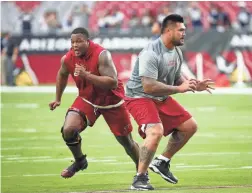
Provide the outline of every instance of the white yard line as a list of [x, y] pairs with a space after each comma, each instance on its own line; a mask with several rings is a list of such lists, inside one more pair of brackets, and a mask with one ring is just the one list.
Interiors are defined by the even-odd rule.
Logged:
[[47, 129], [39, 128], [35, 129], [37, 128], [1, 128], [1, 132], [4, 133], [18, 133], [16, 132], [25, 133], [39, 133], [37, 132], [42, 133], [57, 133], [57, 135], [59, 131], [57, 130], [54, 129], [56, 128], [50, 128], [52, 129], [48, 128]]
[[5, 103], [3, 104], [2, 102], [0, 108], [19, 108], [23, 109], [23, 108], [27, 109], [25, 108], [31, 109], [35, 109], [40, 107], [40, 105], [36, 103]]
[[221, 166], [219, 165], [182, 165], [184, 166], [180, 165], [182, 166], [176, 166], [174, 167], [178, 169], [181, 168], [213, 168]]
[[62, 140], [62, 138], [60, 136], [52, 137], [53, 136], [49, 137], [19, 137], [13, 138], [15, 137], [11, 138], [4, 138], [3, 135], [1, 140], [2, 142], [7, 141], [24, 141], [39, 140], [55, 140], [53, 141], [58, 140]]
[[134, 163], [131, 161], [127, 162], [113, 162], [103, 163], [106, 165], [130, 165]]
[[[55, 86], [25, 86], [15, 87], [1, 86], [1, 92], [4, 93], [55, 93]], [[213, 94], [237, 94], [252, 95], [252, 88], [217, 88], [213, 91]], [[77, 94], [78, 92], [77, 88], [74, 86], [67, 86], [64, 92], [65, 93], [73, 93]], [[195, 93], [189, 92], [186, 94], [210, 94], [207, 92], [197, 92]]]
[[[72, 157], [60, 158], [54, 158], [50, 156], [25, 157], [17, 156], [15, 156], [17, 157], [11, 156], [13, 157], [3, 157], [1, 161], [2, 161], [3, 164], [14, 163], [36, 162], [50, 162], [48, 163], [57, 162], [62, 162], [73, 159]], [[105, 156], [107, 157], [95, 157], [97, 158], [92, 157], [88, 157], [88, 161], [91, 162], [100, 162], [106, 164], [114, 165], [119, 164], [132, 164], [131, 160], [127, 162], [119, 161], [117, 160], [126, 156], [113, 156], [109, 157]], [[219, 155], [217, 156], [224, 155], [224, 156], [231, 155], [240, 155], [243, 153], [237, 152], [211, 152], [207, 153], [189, 153], [179, 154], [176, 156], [184, 156], [182, 157], [189, 156], [208, 156]], [[190, 165], [180, 164], [175, 166], [178, 168], [188, 168], [193, 167], [191, 168], [206, 167], [216, 167], [220, 165]], [[244, 153], [248, 155], [248, 152]]]
[[[65, 145], [61, 146], [35, 146], [29, 147], [31, 146], [27, 146], [11, 147], [1, 147], [0, 150], [4, 151], [15, 150], [30, 149], [28, 150], [35, 149], [62, 149], [66, 148], [67, 150], [67, 146], [66, 145], [64, 146]], [[101, 145], [97, 146], [87, 145], [84, 147], [93, 148], [107, 148], [114, 147], [114, 145]], [[21, 140], [15, 140], [12, 139], [8, 140], [1, 140], [4, 141], [23, 141]], [[29, 139], [29, 141], [32, 139], [27, 138], [28, 141]], [[32, 140], [36, 140], [38, 139], [34, 139]], [[57, 137], [56, 139], [58, 139]]]
[[[232, 189], [247, 188], [251, 188], [252, 186], [251, 184], [247, 184], [243, 185], [228, 185], [210, 186], [200, 186], [182, 187], [177, 187], [159, 188], [155, 189], [155, 191], [160, 191], [164, 192], [164, 190], [168, 191], [168, 192], [173, 190], [179, 192], [179, 190], [187, 190], [187, 192], [195, 192], [192, 190], [215, 190], [215, 192], [218, 192], [218, 189]], [[91, 191], [91, 190], [87, 192], [67, 192], [70, 193], [118, 193], [119, 192], [123, 193], [130, 192], [133, 190], [122, 189], [118, 190], [114, 189], [115, 190], [95, 190]]]
[[[199, 132], [195, 134], [195, 137], [199, 137], [214, 138], [220, 138], [227, 139], [231, 138], [238, 139], [244, 139], [248, 138], [248, 139], [252, 138], [252, 135], [250, 134], [242, 134], [234, 132], [233, 132], [230, 134], [218, 133], [217, 131], [216, 133], [210, 132]], [[14, 133], [18, 132], [25, 133], [35, 133], [39, 132], [44, 133], [58, 133], [58, 130], [55, 130], [55, 128], [49, 128], [45, 129], [41, 128], [1, 128], [1, 132], [4, 133]], [[28, 137], [12, 137], [10, 138], [6, 137], [2, 137], [2, 140], [13, 141], [20, 141], [29, 139], [30, 140], [36, 140], [39, 138], [37, 137], [31, 136], [33, 137], [26, 136]], [[61, 137], [57, 137], [60, 135], [53, 137], [50, 134], [50, 137], [44, 137], [42, 138], [47, 140], [51, 139], [61, 139]], [[107, 131], [109, 132], [103, 132], [102, 135], [106, 134], [111, 135], [111, 132]], [[102, 145], [97, 144], [99, 145], [94, 144], [96, 145], [91, 145], [89, 146], [98, 147]], [[250, 115], [245, 118], [251, 119]], [[87, 134], [88, 130], [84, 132]], [[252, 125], [252, 123], [249, 123], [247, 124]]]
[[[224, 170], [239, 170], [248, 169], [246, 168], [239, 167], [237, 168], [192, 168], [194, 169], [187, 168], [189, 169], [185, 168], [184, 167], [185, 171], [204, 171], [206, 170], [213, 171], [211, 170], [216, 171], [221, 170], [219, 171]], [[182, 170], [177, 168], [177, 170], [175, 169], [174, 171], [184, 171]]]
[[252, 169], [252, 166], [242, 166], [244, 167], [240, 167], [243, 169]]
[[[15, 87], [1, 86], [1, 92], [4, 93], [55, 93], [55, 86], [27, 86]], [[78, 93], [78, 89], [74, 86], [67, 86], [64, 92], [65, 93]]]
[[203, 133], [197, 132], [195, 135], [195, 137], [201, 137], [214, 138], [218, 137], [218, 135], [213, 133]]
[[48, 159], [52, 157], [50, 156], [38, 156], [26, 157], [22, 157], [19, 156], [15, 157], [9, 157], [4, 159], [13, 161], [20, 160], [29, 160], [44, 159]]
[[[41, 158], [33, 159], [22, 159], [20, 156], [18, 160], [18, 158], [16, 159], [11, 158], [13, 159], [11, 159], [7, 158], [6, 160], [1, 160], [2, 164], [7, 163], [16, 163], [33, 162], [50, 162], [48, 163], [57, 162], [63, 162], [73, 160], [73, 158], [44, 158], [44, 160], [41, 156]], [[113, 162], [121, 163], [119, 162], [115, 159], [92, 159], [88, 158], [88, 162], [94, 163], [95, 162], [103, 163], [108, 162], [110, 163]]]
[[217, 109], [217, 107], [213, 106], [208, 106], [210, 107], [206, 106], [208, 107], [200, 107], [192, 108], [200, 112], [215, 112]]
[[26, 146], [21, 146], [17, 147], [11, 147], [1, 148], [1, 151], [6, 151], [15, 150], [30, 149], [28, 150], [35, 149], [45, 149], [43, 150], [50, 149], [62, 149], [67, 147], [65, 146], [34, 146], [30, 147]]
[[24, 129], [20, 128], [8, 128], [10, 129], [1, 128], [1, 132], [4, 133], [15, 133], [19, 132], [24, 133], [34, 133], [38, 132], [38, 130], [34, 128], [28, 128]]
[[[204, 152], [199, 152], [197, 153], [179, 153], [175, 155], [178, 156], [206, 156], [221, 155], [239, 155], [243, 152], [206, 152], [202, 153]], [[248, 153], [246, 152], [244, 152], [244, 153]]]
[[231, 139], [229, 138], [239, 139], [252, 138], [252, 135], [246, 134], [248, 135], [240, 134], [235, 132], [231, 134], [217, 133], [199, 133], [201, 132], [197, 133], [196, 132], [195, 137], [201, 137], [214, 138]]
[[19, 155], [1, 155], [0, 157], [3, 158], [15, 157], [16, 158], [21, 156]]
[[[252, 152], [196, 152], [192, 153], [179, 153], [175, 155], [178, 156], [208, 156], [219, 155], [217, 156], [224, 155], [235, 155], [248, 154], [252, 154]], [[52, 149], [61, 149], [68, 148], [64, 145], [60, 146], [34, 146], [30, 147], [26, 146], [12, 147], [1, 147], [1, 151], [19, 150], [26, 149], [45, 149], [43, 150]], [[113, 158], [126, 157], [124, 156], [105, 156], [107, 157], [102, 157], [108, 159]], [[87, 145], [87, 147], [93, 147], [88, 145]], [[101, 145], [101, 147], [104, 147], [104, 145]], [[7, 156], [9, 155], [4, 155]]]
[[[238, 168], [185, 168], [177, 169], [179, 168], [172, 170], [175, 171], [202, 171], [204, 172], [208, 170], [214, 171], [229, 170], [246, 170], [249, 168], [240, 167], [236, 167]], [[76, 175], [96, 175], [113, 174], [121, 174], [130, 173], [134, 174], [135, 172], [135, 170], [131, 170], [133, 171], [114, 171], [96, 172], [80, 172]], [[59, 176], [60, 174], [58, 173], [56, 174], [32, 174], [14, 175], [10, 175], [2, 176], [2, 178], [20, 177], [37, 177], [54, 176]]]
[[[4, 142], [15, 141], [27, 141], [46, 140], [51, 140], [55, 141], [56, 140], [61, 141], [62, 139], [60, 135], [56, 135], [54, 136], [36, 137], [37, 136], [17, 137], [2, 137], [0, 141]], [[209, 138], [228, 139], [234, 139], [238, 140], [235, 142], [240, 143], [244, 143], [244, 140], [248, 140], [252, 139], [252, 136], [248, 135], [230, 135], [225, 136], [210, 134], [196, 134], [195, 136], [197, 139], [202, 138]], [[36, 133], [39, 131], [35, 129], [21, 129], [23, 130], [19, 130], [16, 132], [31, 133]], [[88, 147], [98, 148], [105, 147], [114, 147], [114, 145], [113, 144], [109, 145], [101, 145], [97, 144], [99, 145], [88, 145]], [[194, 144], [208, 144], [211, 142], [193, 140], [191, 143]], [[3, 130], [2, 133], [17, 133], [15, 132], [10, 132], [6, 130]], [[51, 132], [47, 132], [41, 131], [40, 132], [49, 133], [53, 133], [56, 131]], [[225, 142], [224, 140], [223, 143]]]

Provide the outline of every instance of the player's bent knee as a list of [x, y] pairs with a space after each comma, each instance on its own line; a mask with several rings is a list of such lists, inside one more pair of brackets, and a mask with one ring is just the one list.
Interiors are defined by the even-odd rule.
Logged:
[[70, 146], [74, 146], [79, 144], [79, 142], [80, 144], [82, 139], [79, 133], [79, 129], [72, 127], [63, 127], [61, 131], [62, 132], [62, 136], [64, 140], [66, 143], [66, 145]]
[[196, 133], [198, 128], [197, 123], [195, 120], [196, 119], [191, 118], [189, 121], [189, 123], [187, 125], [187, 131], [193, 134]]
[[198, 126], [196, 122], [195, 123], [192, 128], [192, 132], [195, 133], [197, 132], [198, 128]]
[[70, 110], [72, 111], [68, 111], [65, 119], [64, 127], [67, 128], [80, 128], [80, 132], [84, 130], [87, 126], [87, 120], [85, 116], [86, 115], [79, 114], [81, 113], [76, 111]]
[[162, 138], [164, 132], [162, 124], [154, 124], [156, 125], [147, 126], [146, 133], [146, 135], [152, 138], [156, 138], [154, 139], [159, 140]]
[[191, 121], [190, 130], [192, 133], [196, 133], [198, 128], [197, 121], [196, 123], [195, 119], [192, 118]]
[[195, 119], [191, 118], [190, 119], [186, 121], [183, 123], [178, 127], [177, 128], [179, 131], [188, 132], [193, 134], [196, 133], [198, 127], [197, 125], [197, 121], [196, 123]]

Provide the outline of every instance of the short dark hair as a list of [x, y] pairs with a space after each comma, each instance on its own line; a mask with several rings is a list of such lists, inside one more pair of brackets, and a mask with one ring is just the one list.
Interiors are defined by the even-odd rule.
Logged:
[[80, 27], [79, 28], [75, 28], [72, 32], [71, 34], [82, 34], [88, 38], [89, 38], [89, 33], [87, 29]]
[[162, 23], [161, 30], [161, 34], [163, 33], [166, 27], [170, 25], [174, 25], [176, 22], [183, 23], [184, 23], [184, 20], [182, 16], [178, 14], [171, 14], [167, 16], [166, 16], [163, 21]]

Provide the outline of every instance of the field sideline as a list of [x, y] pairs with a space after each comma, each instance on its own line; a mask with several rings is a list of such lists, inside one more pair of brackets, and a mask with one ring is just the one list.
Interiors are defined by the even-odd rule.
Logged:
[[[137, 192], [128, 190], [135, 173], [134, 165], [110, 132], [103, 118], [99, 118], [95, 126], [86, 130], [82, 133], [83, 145], [83, 150], [87, 155], [89, 163], [88, 169], [79, 173], [71, 179], [65, 180], [60, 177], [60, 171], [71, 163], [71, 155], [61, 138], [60, 129], [63, 123], [66, 110], [71, 104], [77, 94], [73, 87], [68, 87], [69, 91], [63, 96], [61, 106], [53, 112], [49, 111], [48, 104], [54, 97], [55, 87], [22, 87], [24, 93], [17, 91], [21, 87], [13, 87], [16, 91], [11, 90], [7, 87], [1, 87], [1, 189], [3, 193], [80, 193], [92, 192], [94, 193]], [[198, 122], [199, 130], [186, 146], [173, 158], [171, 166], [172, 171], [179, 179], [179, 183], [175, 185], [169, 184], [156, 174], [149, 172], [152, 185], [156, 188], [153, 193], [240, 193], [252, 193], [252, 187], [252, 93], [247, 89], [245, 94], [220, 94], [224, 91], [214, 91], [214, 95], [202, 95], [194, 94], [173, 96], [190, 111]], [[143, 140], [138, 136], [136, 123], [132, 120], [134, 127], [133, 136], [135, 140], [141, 144]], [[163, 138], [157, 152], [157, 155], [161, 153], [167, 142], [167, 138]], [[33, 88], [40, 88], [38, 94]], [[47, 90], [44, 94], [41, 89]], [[31, 91], [24, 91], [26, 88]]]
[[[17, 87], [1, 86], [0, 89], [1, 93], [54, 93], [55, 91], [55, 86], [23, 86]], [[252, 95], [252, 88], [233, 88], [229, 87], [227, 88], [217, 88], [212, 92], [215, 94], [237, 94], [248, 95]], [[78, 89], [74, 86], [67, 86], [64, 92], [67, 93], [77, 93]], [[198, 92], [194, 93], [188, 92], [188, 94], [208, 94], [208, 92]]]

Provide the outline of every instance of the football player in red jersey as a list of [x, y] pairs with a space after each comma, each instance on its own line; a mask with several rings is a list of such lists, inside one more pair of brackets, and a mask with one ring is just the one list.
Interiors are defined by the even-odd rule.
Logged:
[[65, 178], [71, 178], [77, 171], [86, 169], [88, 165], [86, 157], [83, 153], [81, 147], [81, 138], [80, 134], [88, 126], [92, 127], [100, 115], [102, 114], [111, 131], [115, 136], [117, 140], [124, 148], [127, 153], [135, 163], [137, 168], [139, 157], [139, 151], [138, 144], [133, 140], [131, 135], [132, 127], [129, 114], [124, 103], [124, 90], [122, 82], [117, 76], [117, 72], [111, 56], [110, 52], [99, 45], [89, 40], [89, 34], [87, 30], [83, 28], [75, 28], [71, 34], [71, 49], [61, 58], [61, 66], [57, 74], [56, 87], [56, 97], [54, 101], [49, 104], [50, 110], [53, 110], [61, 104], [61, 98], [67, 84], [69, 73], [75, 81], [79, 93], [72, 105], [67, 111], [64, 124], [61, 131], [64, 140], [75, 158], [75, 162], [66, 169], [62, 171], [61, 176]]

